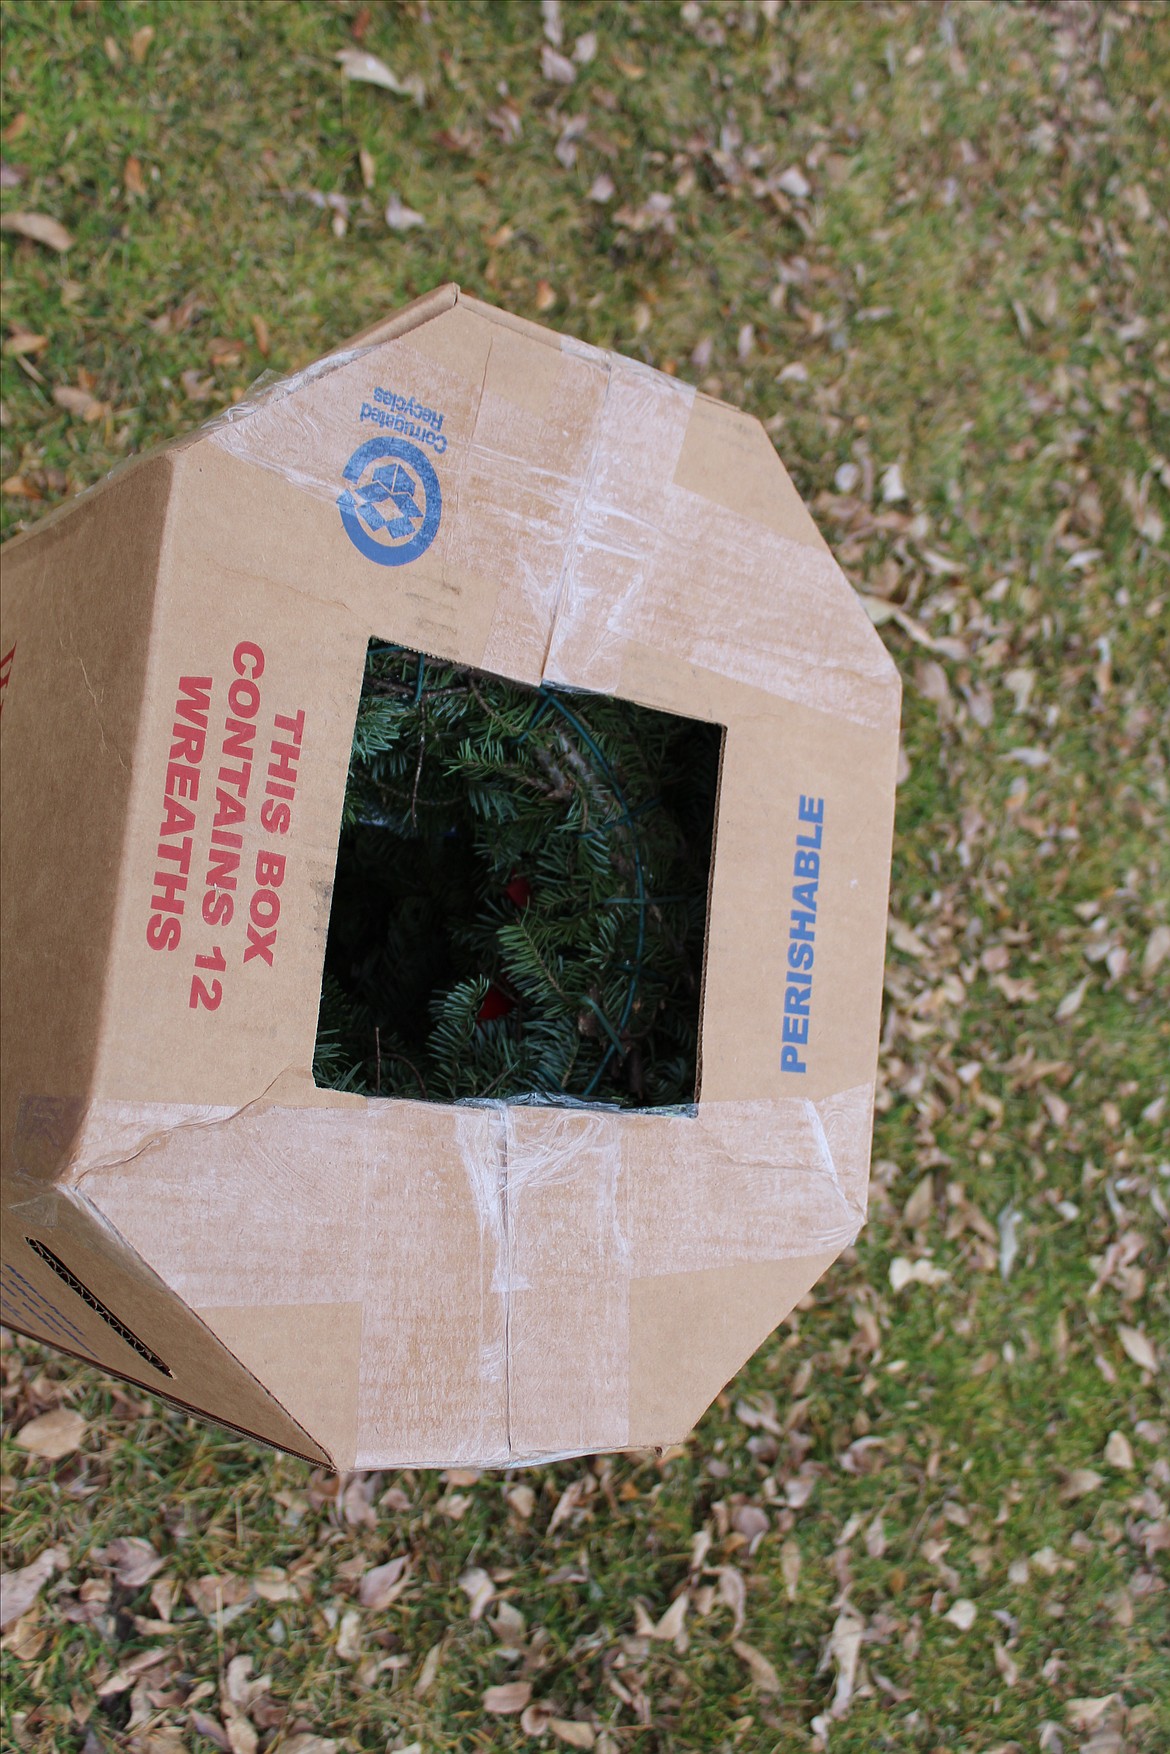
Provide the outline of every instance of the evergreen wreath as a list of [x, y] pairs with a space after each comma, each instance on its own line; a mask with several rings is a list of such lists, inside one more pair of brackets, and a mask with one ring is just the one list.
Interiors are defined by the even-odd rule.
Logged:
[[660, 1107], [694, 1100], [700, 991], [721, 729], [613, 698], [518, 684], [373, 640], [369, 646], [347, 780], [314, 1062], [317, 1084], [361, 1093], [442, 1101], [529, 1096]]

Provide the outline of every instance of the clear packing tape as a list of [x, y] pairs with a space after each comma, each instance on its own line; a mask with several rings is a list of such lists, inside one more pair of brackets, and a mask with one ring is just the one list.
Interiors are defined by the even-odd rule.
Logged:
[[[205, 437], [237, 460], [276, 473], [296, 489], [335, 503], [362, 410], [372, 411], [376, 376], [389, 376], [443, 416], [443, 518], [433, 547], [410, 572], [500, 580], [498, 601], [481, 660], [483, 666], [515, 674], [514, 653], [537, 646], [544, 658], [536, 679], [611, 693], [620, 689], [624, 652], [641, 645], [755, 688], [871, 726], [887, 725], [898, 686], [861, 606], [854, 602], [837, 564], [820, 542], [772, 453], [765, 510], [788, 509], [769, 525], [709, 496], [716, 470], [706, 463], [701, 441], [703, 399], [692, 388], [638, 363], [567, 339], [557, 348], [524, 340], [533, 359], [545, 358], [546, 381], [535, 387], [516, 368], [514, 333], [490, 327], [481, 374], [473, 384], [408, 333], [386, 345], [352, 348], [258, 391], [203, 429]], [[691, 570], [702, 555], [704, 589], [680, 597], [674, 583]], [[745, 468], [760, 468], [759, 452], [746, 435], [768, 444], [760, 428], [744, 420]], [[411, 443], [422, 427], [402, 416]], [[803, 531], [798, 541], [779, 527], [786, 523]]]
[[[242, 1290], [256, 1309], [322, 1308], [360, 1305], [356, 1357], [335, 1359], [336, 1370], [383, 1394], [360, 1397], [389, 1423], [357, 1432], [356, 1465], [386, 1465], [388, 1441], [404, 1446], [401, 1463], [455, 1459], [427, 1455], [427, 1429], [437, 1396], [461, 1428], [460, 1461], [503, 1466], [550, 1453], [532, 1441], [546, 1421], [577, 1435], [567, 1451], [619, 1447], [629, 1443], [630, 1297], [644, 1281], [800, 1255], [833, 1257], [853, 1240], [864, 1219], [873, 1087], [867, 1085], [824, 1101], [710, 1102], [692, 1111], [632, 1112], [607, 1107], [477, 1103], [446, 1109], [407, 1101], [324, 1108], [273, 1107], [263, 1100], [237, 1110], [99, 1102], [88, 1110], [62, 1189], [85, 1200], [215, 1330], [218, 1312], [239, 1310]], [[242, 1282], [239, 1251], [215, 1248], [221, 1234], [249, 1239], [250, 1272]], [[315, 1436], [312, 1418], [289, 1408]]]

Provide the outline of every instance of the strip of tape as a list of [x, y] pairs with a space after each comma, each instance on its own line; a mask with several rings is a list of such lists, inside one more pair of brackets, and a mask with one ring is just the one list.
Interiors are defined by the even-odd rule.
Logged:
[[[624, 1446], [629, 1436], [631, 1288], [639, 1281], [749, 1263], [833, 1254], [852, 1241], [864, 1217], [872, 1085], [819, 1102], [704, 1103], [693, 1113], [627, 1112], [603, 1107], [483, 1104], [446, 1108], [410, 1102], [370, 1102], [363, 1108], [213, 1110], [184, 1106], [99, 1103], [88, 1112], [69, 1178], [194, 1309], [362, 1302], [358, 1465], [514, 1465], [517, 1458]], [[311, 1408], [289, 1409], [312, 1431]]]
[[[203, 429], [206, 438], [241, 461], [275, 472], [299, 489], [336, 503], [362, 411], [379, 372], [444, 413], [443, 518], [432, 547], [418, 565], [499, 583], [500, 593], [482, 662], [505, 668], [535, 642], [544, 653], [543, 676], [556, 684], [620, 692], [623, 652], [635, 643], [801, 705], [829, 711], [869, 727], [896, 722], [899, 694], [893, 667], [833, 558], [674, 482], [695, 403], [695, 389], [636, 362], [564, 338], [547, 406], [526, 407], [492, 378], [492, 320], [481, 317], [489, 329], [486, 362], [477, 382], [420, 348], [413, 334], [328, 357], [287, 379], [267, 385]], [[529, 342], [544, 367], [546, 348]]]

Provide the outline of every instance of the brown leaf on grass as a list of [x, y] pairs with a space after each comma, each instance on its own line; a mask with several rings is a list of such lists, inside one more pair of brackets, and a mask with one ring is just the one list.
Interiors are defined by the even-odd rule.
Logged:
[[250, 1655], [238, 1655], [229, 1661], [223, 1681], [222, 1690], [226, 1702], [239, 1711], [249, 1712], [271, 1689], [271, 1677], [266, 1674], [252, 1676], [253, 1660]]
[[234, 369], [244, 363], [245, 343], [238, 339], [226, 337], [213, 337], [208, 344], [208, 356], [210, 364], [216, 368]]
[[1129, 1471], [1133, 1469], [1135, 1461], [1132, 1445], [1123, 1433], [1116, 1430], [1110, 1433], [1104, 1448], [1104, 1456], [1107, 1463], [1120, 1471]]
[[164, 1562], [148, 1540], [137, 1537], [119, 1537], [112, 1541], [94, 1557], [102, 1563], [112, 1568], [118, 1583], [128, 1588], [140, 1588], [162, 1570]]
[[535, 1507], [535, 1493], [532, 1487], [521, 1484], [509, 1488], [505, 1494], [508, 1504], [515, 1515], [522, 1520], [528, 1520], [533, 1514]]
[[783, 1544], [781, 1550], [781, 1570], [785, 1585], [786, 1594], [789, 1601], [795, 1601], [800, 1577], [802, 1558], [799, 1546], [794, 1540], [788, 1539]]
[[31, 1421], [18, 1432], [16, 1439], [17, 1446], [29, 1453], [47, 1460], [58, 1460], [72, 1453], [79, 1448], [86, 1430], [86, 1421], [72, 1409], [58, 1408]]
[[557, 296], [553, 287], [547, 280], [541, 279], [537, 284], [535, 302], [537, 311], [543, 313], [555, 306]]
[[363, 186], [366, 190], [371, 190], [375, 187], [376, 173], [375, 162], [372, 155], [366, 147], [361, 146], [358, 153], [359, 165]]
[[226, 1624], [247, 1609], [256, 1596], [249, 1582], [242, 1578], [228, 1575], [207, 1574], [188, 1582], [185, 1587], [187, 1597], [204, 1618]]
[[133, 62], [137, 65], [142, 65], [145, 61], [155, 35], [154, 27], [148, 25], [144, 25], [134, 32], [130, 41], [130, 52]]
[[57, 1569], [65, 1569], [69, 1562], [67, 1550], [60, 1545], [45, 1550], [26, 1567], [0, 1573], [0, 1631], [14, 1623], [29, 1611], [44, 1585]]
[[29, 211], [13, 211], [0, 216], [0, 229], [13, 232], [59, 252], [65, 252], [73, 247], [73, 238], [63, 225], [51, 216]]
[[1118, 1338], [1126, 1354], [1139, 1368], [1153, 1372], [1158, 1367], [1158, 1356], [1153, 1344], [1142, 1330], [1120, 1323], [1117, 1329]]
[[482, 1702], [484, 1710], [494, 1715], [507, 1715], [522, 1712], [531, 1699], [532, 1689], [531, 1683], [524, 1681], [514, 1681], [488, 1687], [483, 1695]]
[[734, 1567], [729, 1565], [720, 1567], [718, 1575], [718, 1591], [720, 1601], [733, 1612], [733, 1634], [737, 1636], [744, 1626], [746, 1610], [746, 1585], [742, 1574]]
[[999, 1641], [993, 1641], [993, 1653], [996, 1669], [1008, 1687], [1015, 1687], [1019, 1681], [1019, 1668], [1009, 1651]]
[[472, 1567], [465, 1571], [459, 1578], [460, 1586], [468, 1597], [470, 1618], [474, 1621], [480, 1619], [485, 1612], [495, 1593], [495, 1586], [488, 1573], [480, 1568]]
[[571, 85], [576, 79], [576, 69], [571, 61], [547, 43], [542, 46], [541, 59], [541, 67], [544, 78], [556, 84]]
[[505, 145], [513, 144], [520, 139], [522, 131], [521, 111], [512, 99], [505, 99], [495, 110], [487, 112], [486, 119]]
[[272, 1602], [277, 1602], [300, 1599], [296, 1585], [289, 1579], [284, 1567], [262, 1567], [253, 1577], [251, 1581], [252, 1590], [260, 1599]]
[[760, 1692], [766, 1694], [779, 1694], [781, 1689], [779, 1678], [775, 1669], [768, 1659], [760, 1652], [747, 1642], [737, 1639], [732, 1642], [732, 1649], [746, 1665], [751, 1675], [753, 1683]]
[[214, 390], [214, 381], [211, 377], [202, 375], [196, 368], [190, 368], [179, 374], [184, 393], [190, 401], [199, 403], [208, 400]]
[[402, 1555], [366, 1572], [359, 1585], [359, 1601], [364, 1608], [380, 1611], [390, 1606], [404, 1591], [410, 1581], [410, 1559], [408, 1555]]
[[402, 232], [427, 225], [424, 217], [404, 204], [396, 193], [391, 193], [385, 211], [385, 222], [391, 231]]
[[309, 1732], [299, 1732], [280, 1743], [281, 1754], [336, 1754], [338, 1743], [334, 1738], [324, 1738]]
[[0, 158], [0, 189], [12, 189], [20, 186], [24, 181], [27, 173], [24, 167]]
[[132, 155], [127, 158], [123, 173], [123, 182], [126, 192], [130, 195], [136, 197], [143, 197], [146, 193], [146, 186], [140, 161], [136, 156]]
[[65, 385], [60, 385], [53, 388], [53, 399], [56, 404], [72, 414], [90, 423], [100, 418], [107, 412], [106, 405], [88, 391], [82, 388]]
[[433, 1685], [436, 1677], [443, 1653], [443, 1645], [441, 1641], [431, 1647], [424, 1660], [413, 1690], [415, 1697], [423, 1698]]
[[570, 1747], [589, 1750], [594, 1748], [595, 1741], [595, 1733], [591, 1725], [574, 1720], [567, 1720], [554, 1717], [549, 1720], [548, 1727], [556, 1738]]
[[1170, 925], [1160, 924], [1152, 929], [1143, 953], [1141, 971], [1144, 978], [1150, 980], [1170, 954]]
[[257, 347], [262, 357], [267, 358], [269, 353], [270, 345], [270, 338], [268, 326], [264, 318], [254, 314], [251, 318], [251, 324], [256, 341]]
[[223, 1754], [232, 1754], [231, 1745], [221, 1722], [194, 1708], [188, 1715], [188, 1721], [193, 1731], [211, 1742]]
[[4, 349], [5, 354], [28, 356], [38, 354], [46, 349], [49, 343], [49, 337], [45, 334], [34, 334], [16, 325], [5, 344]]
[[1066, 1501], [1075, 1501], [1099, 1489], [1104, 1483], [1103, 1477], [1095, 1470], [1087, 1468], [1074, 1469], [1067, 1475], [1066, 1482], [1060, 1494], [1061, 1498]]
[[401, 81], [382, 60], [368, 51], [360, 49], [346, 48], [336, 54], [335, 58], [348, 80], [371, 84], [399, 96], [410, 97], [420, 107], [424, 106], [426, 95], [424, 82], [418, 74]]
[[841, 1610], [834, 1624], [820, 1668], [826, 1667], [830, 1659], [837, 1667], [837, 1678], [834, 1697], [829, 1709], [830, 1717], [842, 1718], [849, 1709], [854, 1687], [865, 1621], [847, 1604]]
[[351, 1609], [342, 1615], [339, 1625], [336, 1645], [337, 1653], [343, 1660], [357, 1662], [362, 1654], [361, 1647], [360, 1616], [357, 1610]]

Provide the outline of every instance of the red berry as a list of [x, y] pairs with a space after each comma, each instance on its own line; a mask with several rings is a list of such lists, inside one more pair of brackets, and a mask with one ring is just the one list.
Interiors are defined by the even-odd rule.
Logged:
[[525, 909], [529, 904], [532, 897], [532, 888], [528, 879], [520, 873], [514, 872], [505, 888], [504, 893], [518, 909]]
[[477, 1022], [482, 1023], [500, 1018], [507, 1015], [514, 1009], [516, 1001], [493, 983], [485, 995], [477, 1014]]

